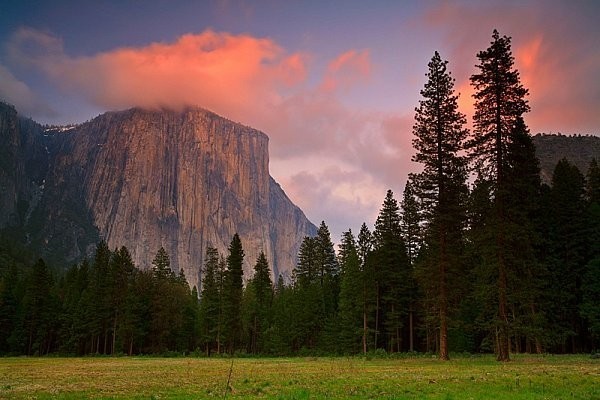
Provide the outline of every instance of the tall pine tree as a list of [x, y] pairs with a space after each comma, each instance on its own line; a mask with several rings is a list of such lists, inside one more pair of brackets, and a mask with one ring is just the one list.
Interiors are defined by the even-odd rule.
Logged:
[[429, 64], [428, 81], [421, 93], [424, 98], [416, 109], [413, 145], [416, 151], [413, 161], [423, 164], [423, 172], [413, 176], [417, 192], [420, 197], [427, 226], [426, 243], [426, 255], [421, 261], [423, 281], [424, 286], [433, 286], [429, 292], [438, 316], [439, 336], [439, 357], [443, 360], [449, 359], [448, 346], [448, 326], [450, 304], [449, 293], [457, 290], [451, 278], [457, 275], [460, 269], [465, 213], [466, 176], [467, 162], [463, 152], [468, 132], [464, 127], [466, 120], [464, 115], [458, 111], [458, 97], [454, 93], [454, 81], [447, 69], [447, 61], [443, 61], [436, 51]]
[[374, 235], [374, 249], [372, 257], [374, 279], [375, 277], [375, 334], [374, 343], [376, 348], [380, 347], [395, 352], [401, 350], [404, 324], [404, 319], [408, 314], [411, 292], [413, 285], [411, 281], [412, 277], [401, 230], [401, 221], [398, 202], [394, 199], [392, 190], [388, 190], [381, 209], [376, 221]]
[[265, 254], [261, 251], [256, 261], [254, 268], [254, 276], [250, 281], [247, 288], [252, 294], [251, 298], [252, 300], [249, 306], [249, 311], [250, 348], [253, 353], [259, 353], [263, 351], [264, 333], [269, 328], [269, 319], [273, 296], [273, 284], [270, 275], [270, 268]]
[[244, 253], [239, 235], [235, 233], [228, 249], [227, 264], [227, 269], [225, 283], [225, 335], [228, 345], [228, 350], [232, 355], [241, 340], [242, 324], [242, 317], [241, 312], [242, 308], [243, 286], [243, 267]]
[[497, 30], [493, 31], [491, 46], [477, 54], [479, 72], [471, 76], [470, 80], [475, 90], [474, 136], [469, 142], [470, 154], [474, 160], [476, 169], [492, 182], [493, 210], [494, 215], [488, 226], [494, 233], [493, 248], [494, 258], [486, 261], [495, 266], [497, 273], [496, 283], [497, 297], [497, 310], [494, 327], [496, 340], [497, 360], [502, 361], [509, 360], [510, 345], [509, 312], [508, 299], [509, 293], [507, 256], [511, 251], [507, 245], [506, 223], [507, 219], [506, 202], [510, 194], [507, 187], [506, 173], [507, 163], [507, 148], [517, 123], [529, 109], [527, 100], [528, 90], [522, 86], [518, 72], [514, 67], [514, 58], [511, 51], [511, 39], [505, 35], [501, 37]]
[[361, 270], [356, 241], [351, 231], [350, 229], [342, 234], [342, 239], [339, 248], [339, 262], [341, 269], [341, 276], [338, 319], [339, 323], [338, 345], [340, 350], [344, 353], [357, 353], [360, 348], [361, 336], [363, 332], [363, 283], [364, 277]]
[[217, 248], [207, 247], [204, 266], [202, 273], [202, 286], [200, 301], [200, 331], [201, 339], [204, 344], [207, 356], [210, 356], [213, 345], [217, 345], [218, 351], [220, 348], [221, 318], [220, 290], [219, 279], [219, 254]]

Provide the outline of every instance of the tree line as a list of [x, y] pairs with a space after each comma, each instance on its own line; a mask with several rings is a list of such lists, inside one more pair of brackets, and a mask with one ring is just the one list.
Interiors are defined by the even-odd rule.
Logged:
[[18, 265], [19, 256], [0, 250], [0, 354], [139, 354], [193, 351], [207, 355], [239, 352], [276, 355], [301, 354], [354, 354], [372, 352], [432, 352], [447, 360], [451, 351], [493, 352], [501, 362], [520, 352], [588, 352], [597, 348], [600, 334], [600, 170], [594, 158], [585, 176], [565, 158], [556, 165], [550, 185], [541, 182], [535, 149], [523, 116], [528, 112], [527, 91], [521, 84], [511, 51], [511, 39], [494, 31], [489, 48], [478, 53], [477, 73], [471, 76], [475, 101], [472, 133], [466, 127], [466, 116], [460, 112], [448, 63], [436, 51], [428, 65], [427, 80], [415, 111], [413, 161], [422, 165], [422, 172], [410, 175], [399, 203], [388, 190], [372, 232], [364, 222], [356, 235], [350, 229], [342, 234], [337, 254], [327, 225], [322, 221], [316, 236], [303, 238], [291, 282], [271, 278], [269, 263], [263, 253], [255, 261], [253, 275], [243, 283], [244, 248], [236, 233], [225, 256], [212, 247], [207, 247], [200, 288], [190, 288], [182, 272], [175, 273], [170, 266], [168, 254], [160, 248], [149, 270], [136, 269], [126, 246], [112, 251], [101, 241], [92, 260], [75, 265], [63, 274], [54, 274], [42, 260], [26, 265]]

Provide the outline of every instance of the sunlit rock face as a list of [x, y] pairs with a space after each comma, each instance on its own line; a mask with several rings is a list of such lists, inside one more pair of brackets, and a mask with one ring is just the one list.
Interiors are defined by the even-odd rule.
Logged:
[[232, 237], [236, 232], [240, 235], [245, 253], [244, 276], [249, 279], [259, 252], [264, 250], [276, 278], [280, 274], [289, 279], [303, 236], [315, 234], [316, 228], [287, 197], [281, 188], [269, 175], [268, 137], [257, 130], [232, 122], [200, 108], [191, 108], [183, 111], [150, 111], [138, 109], [107, 113], [66, 132], [53, 132], [53, 152], [47, 174], [44, 198], [39, 208], [44, 216], [34, 237], [47, 252], [61, 248], [67, 258], [76, 259], [91, 251], [96, 237], [104, 238], [110, 247], [127, 246], [139, 268], [148, 268], [158, 249], [163, 246], [170, 255], [172, 269], [177, 273], [182, 269], [191, 286], [197, 286], [201, 280], [201, 269], [207, 246], [214, 246], [225, 256]]

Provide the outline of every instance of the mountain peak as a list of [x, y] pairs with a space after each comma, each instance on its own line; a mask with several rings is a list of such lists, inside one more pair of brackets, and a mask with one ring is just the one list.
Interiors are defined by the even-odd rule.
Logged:
[[215, 247], [224, 254], [233, 235], [239, 233], [246, 256], [244, 270], [248, 277], [260, 252], [265, 251], [275, 277], [280, 274], [289, 279], [303, 236], [315, 234], [316, 228], [288, 198], [280, 187], [269, 175], [268, 136], [262, 132], [228, 120], [200, 107], [190, 107], [180, 110], [149, 110], [138, 108], [107, 112], [72, 129], [69, 135], [55, 135], [51, 163], [47, 170], [44, 196], [38, 208], [39, 219], [33, 237], [47, 254], [61, 252], [74, 259], [87, 253], [98, 237], [105, 239], [110, 247], [128, 246], [137, 265], [148, 269], [157, 250], [164, 246], [171, 258], [171, 264], [176, 273], [182, 268], [191, 285], [199, 285], [206, 246]]

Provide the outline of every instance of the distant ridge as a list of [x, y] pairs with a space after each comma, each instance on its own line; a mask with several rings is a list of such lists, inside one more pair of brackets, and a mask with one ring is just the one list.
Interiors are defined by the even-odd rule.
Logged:
[[559, 160], [565, 158], [578, 167], [582, 174], [586, 174], [592, 159], [595, 158], [600, 162], [600, 137], [591, 135], [573, 135], [569, 136], [558, 134], [538, 134], [533, 137], [533, 141], [536, 147], [536, 155], [540, 163], [541, 175], [544, 182], [550, 183], [554, 169]]

